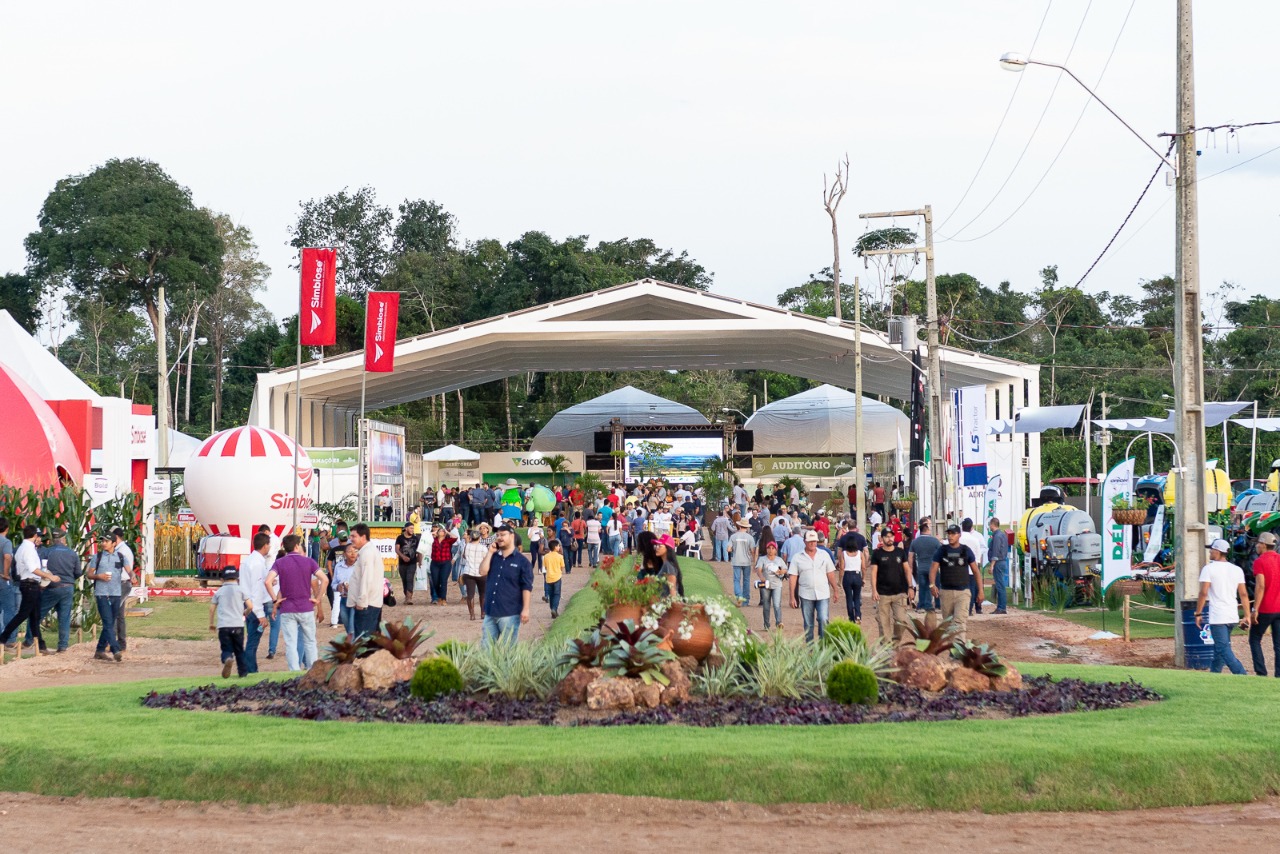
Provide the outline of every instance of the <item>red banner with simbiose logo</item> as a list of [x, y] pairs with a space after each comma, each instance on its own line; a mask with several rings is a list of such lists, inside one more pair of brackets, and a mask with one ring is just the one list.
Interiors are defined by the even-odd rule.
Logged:
[[329, 248], [303, 248], [301, 252], [301, 300], [299, 320], [300, 340], [303, 346], [330, 346], [336, 344], [336, 312], [335, 308], [336, 250]]
[[368, 295], [366, 308], [365, 369], [371, 372], [393, 372], [399, 297], [398, 292], [378, 292], [370, 291]]

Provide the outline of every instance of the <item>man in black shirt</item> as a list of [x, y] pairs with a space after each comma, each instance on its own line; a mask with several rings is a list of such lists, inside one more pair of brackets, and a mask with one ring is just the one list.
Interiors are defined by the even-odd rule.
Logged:
[[970, 576], [976, 581], [978, 593], [976, 605], [980, 607], [982, 603], [983, 578], [975, 556], [970, 548], [960, 542], [961, 528], [953, 524], [947, 527], [947, 543], [939, 548], [930, 566], [929, 577], [931, 592], [940, 598], [943, 619], [952, 618], [958, 631], [957, 637], [961, 640], [967, 640], [967, 621], [971, 597], [970, 586]]
[[877, 624], [881, 637], [887, 641], [892, 633], [898, 643], [906, 636], [907, 610], [910, 595], [914, 588], [914, 583], [906, 568], [907, 556], [905, 549], [895, 545], [893, 532], [886, 527], [881, 533], [880, 546], [870, 553], [870, 580], [873, 590], [873, 603], [876, 607]]
[[844, 522], [844, 531], [837, 540], [837, 545], [841, 550], [860, 552], [867, 548], [868, 544], [864, 536], [858, 531], [856, 520], [849, 519]]
[[417, 567], [421, 560], [418, 550], [419, 537], [414, 534], [413, 524], [406, 524], [401, 535], [397, 536], [395, 542], [399, 573], [402, 581], [402, 586], [406, 605], [412, 605], [415, 585]]

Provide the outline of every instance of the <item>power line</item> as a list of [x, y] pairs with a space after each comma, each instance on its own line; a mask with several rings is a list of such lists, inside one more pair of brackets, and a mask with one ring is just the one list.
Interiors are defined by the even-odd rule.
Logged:
[[[986, 212], [1001, 194], [1012, 178], [1026, 154], [1040, 127], [1047, 113], [1063, 77], [1063, 72], [1059, 72], [1043, 109], [1033, 128], [1031, 133], [1005, 179], [990, 199], [977, 214], [953, 233], [958, 235], [964, 231]], [[1070, 59], [1089, 13], [1092, 4], [1090, 0], [1081, 19], [1072, 42], [1067, 52], [1065, 62]], [[937, 242], [942, 243], [956, 238], [952, 237], [940, 237]]]
[[[939, 230], [945, 227], [952, 217], [960, 210], [982, 171], [994, 147], [1015, 100], [1024, 76], [1020, 74], [1018, 80], [984, 154], [977, 168], [962, 195], [953, 208], [951, 212], [938, 226]], [[1052, 0], [1049, 1], [1027, 54], [1032, 56], [1052, 7]]]
[[[1047, 167], [1026, 196], [1005, 218], [992, 228], [980, 235], [969, 238], [952, 237], [944, 239], [965, 243], [974, 242], [985, 238], [996, 232], [1013, 219], [1034, 196], [1059, 160], [1080, 124], [1092, 100], [1086, 100], [1075, 122]], [[1103, 67], [1093, 88], [1098, 88], [1113, 58], [1135, 4], [1137, 0], [1131, 0], [1131, 3]], [[967, 223], [965, 227], [955, 233], [958, 234], [968, 227]]]

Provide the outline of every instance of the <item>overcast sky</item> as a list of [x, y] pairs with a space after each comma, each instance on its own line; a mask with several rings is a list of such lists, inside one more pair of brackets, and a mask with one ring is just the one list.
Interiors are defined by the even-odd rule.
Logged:
[[[372, 2], [71, 3], [46, 0], [0, 7], [0, 85], [4, 86], [3, 194], [0, 198], [0, 271], [20, 270], [41, 203], [56, 181], [116, 157], [150, 157], [191, 190], [197, 204], [227, 213], [250, 228], [274, 273], [264, 302], [279, 316], [295, 310], [297, 285], [286, 234], [302, 200], [368, 184], [392, 207], [405, 197], [435, 199], [458, 217], [462, 237], [511, 240], [528, 229], [605, 240], [645, 237], [690, 254], [715, 274], [714, 291], [765, 302], [831, 262], [829, 224], [821, 203], [822, 177], [848, 152], [853, 184], [840, 212], [844, 244], [850, 246], [865, 227], [857, 213], [932, 204], [936, 215], [938, 272], [969, 272], [991, 286], [1006, 278], [1021, 290], [1033, 289], [1042, 266], [1056, 263], [1066, 284], [1078, 279], [1118, 226], [1157, 164], [1154, 155], [1095, 103], [1083, 111], [1088, 95], [1052, 68], [1006, 73], [995, 62], [1003, 51], [1031, 52], [1041, 60], [1067, 64], [1150, 142], [1173, 126], [1175, 25], [1172, 0], [1074, 0], [859, 2]], [[1278, 224], [1280, 150], [1280, 130], [1278, 126], [1241, 131], [1237, 142], [1204, 137], [1199, 177], [1238, 166], [1200, 186], [1202, 281], [1207, 292], [1229, 279], [1248, 293], [1277, 293], [1271, 247]], [[1202, 2], [1196, 5], [1197, 120], [1200, 125], [1280, 119], [1280, 2]], [[1173, 195], [1161, 177], [1085, 288], [1136, 293], [1139, 280], [1173, 272]], [[846, 253], [846, 275], [864, 272]]]

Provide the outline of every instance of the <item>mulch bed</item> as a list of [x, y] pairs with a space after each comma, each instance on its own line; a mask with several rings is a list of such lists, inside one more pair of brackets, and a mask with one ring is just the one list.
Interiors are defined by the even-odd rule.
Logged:
[[825, 699], [793, 700], [766, 698], [695, 698], [682, 705], [613, 712], [597, 712], [547, 701], [457, 694], [426, 702], [410, 696], [406, 682], [382, 691], [345, 695], [322, 688], [302, 688], [297, 680], [225, 686], [210, 685], [164, 693], [152, 692], [141, 699], [145, 707], [242, 713], [322, 721], [458, 724], [462, 723], [597, 726], [676, 724], [704, 727], [739, 725], [813, 725], [1004, 718], [1110, 709], [1164, 699], [1137, 682], [1097, 683], [1072, 679], [1054, 680], [1048, 676], [1025, 679], [1022, 691], [959, 693], [951, 689], [933, 694], [891, 683], [881, 685], [881, 702], [875, 706], [843, 705]]

